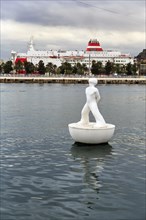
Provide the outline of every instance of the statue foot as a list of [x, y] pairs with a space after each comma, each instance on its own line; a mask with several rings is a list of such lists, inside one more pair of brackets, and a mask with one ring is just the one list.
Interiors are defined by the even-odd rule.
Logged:
[[82, 126], [87, 127], [89, 124], [89, 122], [86, 122], [80, 121], [76, 123], [78, 126]]
[[80, 121], [78, 122], [77, 123], [77, 124], [82, 125], [88, 125], [89, 123], [90, 122]]
[[99, 122], [94, 124], [94, 128], [101, 128], [106, 127], [106, 123], [101, 123]]

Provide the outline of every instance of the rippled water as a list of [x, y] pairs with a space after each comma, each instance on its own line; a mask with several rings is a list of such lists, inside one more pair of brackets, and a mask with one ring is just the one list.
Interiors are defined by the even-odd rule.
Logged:
[[145, 214], [146, 199], [145, 182], [145, 106], [146, 102], [145, 91], [145, 86], [139, 85], [98, 85], [102, 98], [99, 108], [106, 121], [116, 125], [116, 131], [111, 141], [107, 144], [95, 146], [78, 145], [74, 143], [69, 134], [67, 124], [80, 120], [80, 113], [85, 101], [85, 96], [84, 91], [87, 85], [35, 84], [1, 84], [1, 178], [1, 220], [70, 220], [74, 219], [81, 220], [145, 220]]

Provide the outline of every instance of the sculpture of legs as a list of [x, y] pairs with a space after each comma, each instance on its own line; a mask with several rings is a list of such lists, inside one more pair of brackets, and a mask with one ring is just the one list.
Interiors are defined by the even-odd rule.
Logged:
[[96, 123], [97, 126], [101, 126], [105, 124], [106, 123], [103, 117], [99, 111], [99, 110], [96, 103], [92, 103], [89, 105], [86, 103], [83, 108], [81, 112], [81, 121], [80, 119], [79, 124], [86, 125], [90, 124], [89, 123], [89, 112], [91, 111], [95, 119]]
[[89, 124], [89, 115], [90, 109], [88, 105], [86, 104], [88, 103], [86, 103], [83, 108], [81, 112], [81, 121], [80, 119], [79, 123], [84, 125], [85, 124]]
[[90, 109], [95, 119], [97, 125], [104, 125], [106, 123], [103, 117], [99, 111], [99, 110], [96, 103], [91, 103], [89, 106]]

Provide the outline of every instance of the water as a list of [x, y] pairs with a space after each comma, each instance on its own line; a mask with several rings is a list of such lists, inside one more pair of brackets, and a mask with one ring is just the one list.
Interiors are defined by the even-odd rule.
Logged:
[[146, 100], [145, 93], [145, 86], [139, 85], [99, 85], [98, 87], [102, 98], [99, 108], [106, 121], [116, 125], [116, 130], [114, 136], [108, 144], [96, 146], [87, 146], [83, 145], [79, 146], [72, 140], [69, 134], [67, 124], [80, 120], [80, 113], [85, 101], [85, 96], [84, 91], [87, 85], [35, 84], [1, 84], [1, 178], [1, 220], [70, 220], [74, 219], [81, 220], [144, 220], [146, 216], [145, 211], [146, 202], [145, 179], [145, 107]]

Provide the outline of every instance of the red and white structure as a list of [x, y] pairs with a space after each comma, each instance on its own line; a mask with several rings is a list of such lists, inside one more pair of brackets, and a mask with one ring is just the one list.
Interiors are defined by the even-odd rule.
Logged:
[[94, 39], [90, 39], [87, 46], [86, 50], [79, 51], [77, 50], [35, 50], [34, 48], [33, 39], [32, 37], [29, 43], [28, 50], [26, 53], [18, 53], [15, 51], [11, 51], [11, 59], [13, 63], [17, 63], [19, 61], [24, 62], [26, 61], [31, 62], [35, 65], [39, 63], [40, 59], [41, 60], [43, 61], [45, 65], [49, 63], [50, 62], [59, 67], [62, 63], [67, 61], [73, 65], [80, 61], [81, 64], [85, 63], [88, 68], [91, 64], [93, 60], [102, 62], [103, 66], [104, 65], [109, 61], [113, 62], [117, 64], [124, 65], [128, 63], [134, 63], [134, 58], [128, 53], [129, 54], [124, 53], [124, 54], [119, 51], [113, 50], [103, 50], [98, 40]]
[[98, 52], [99, 51], [103, 51], [103, 50], [100, 45], [99, 41], [96, 40], [98, 39], [91, 39], [88, 43], [88, 45], [86, 49], [86, 51], [90, 52], [89, 51], [91, 52], [92, 51]]

